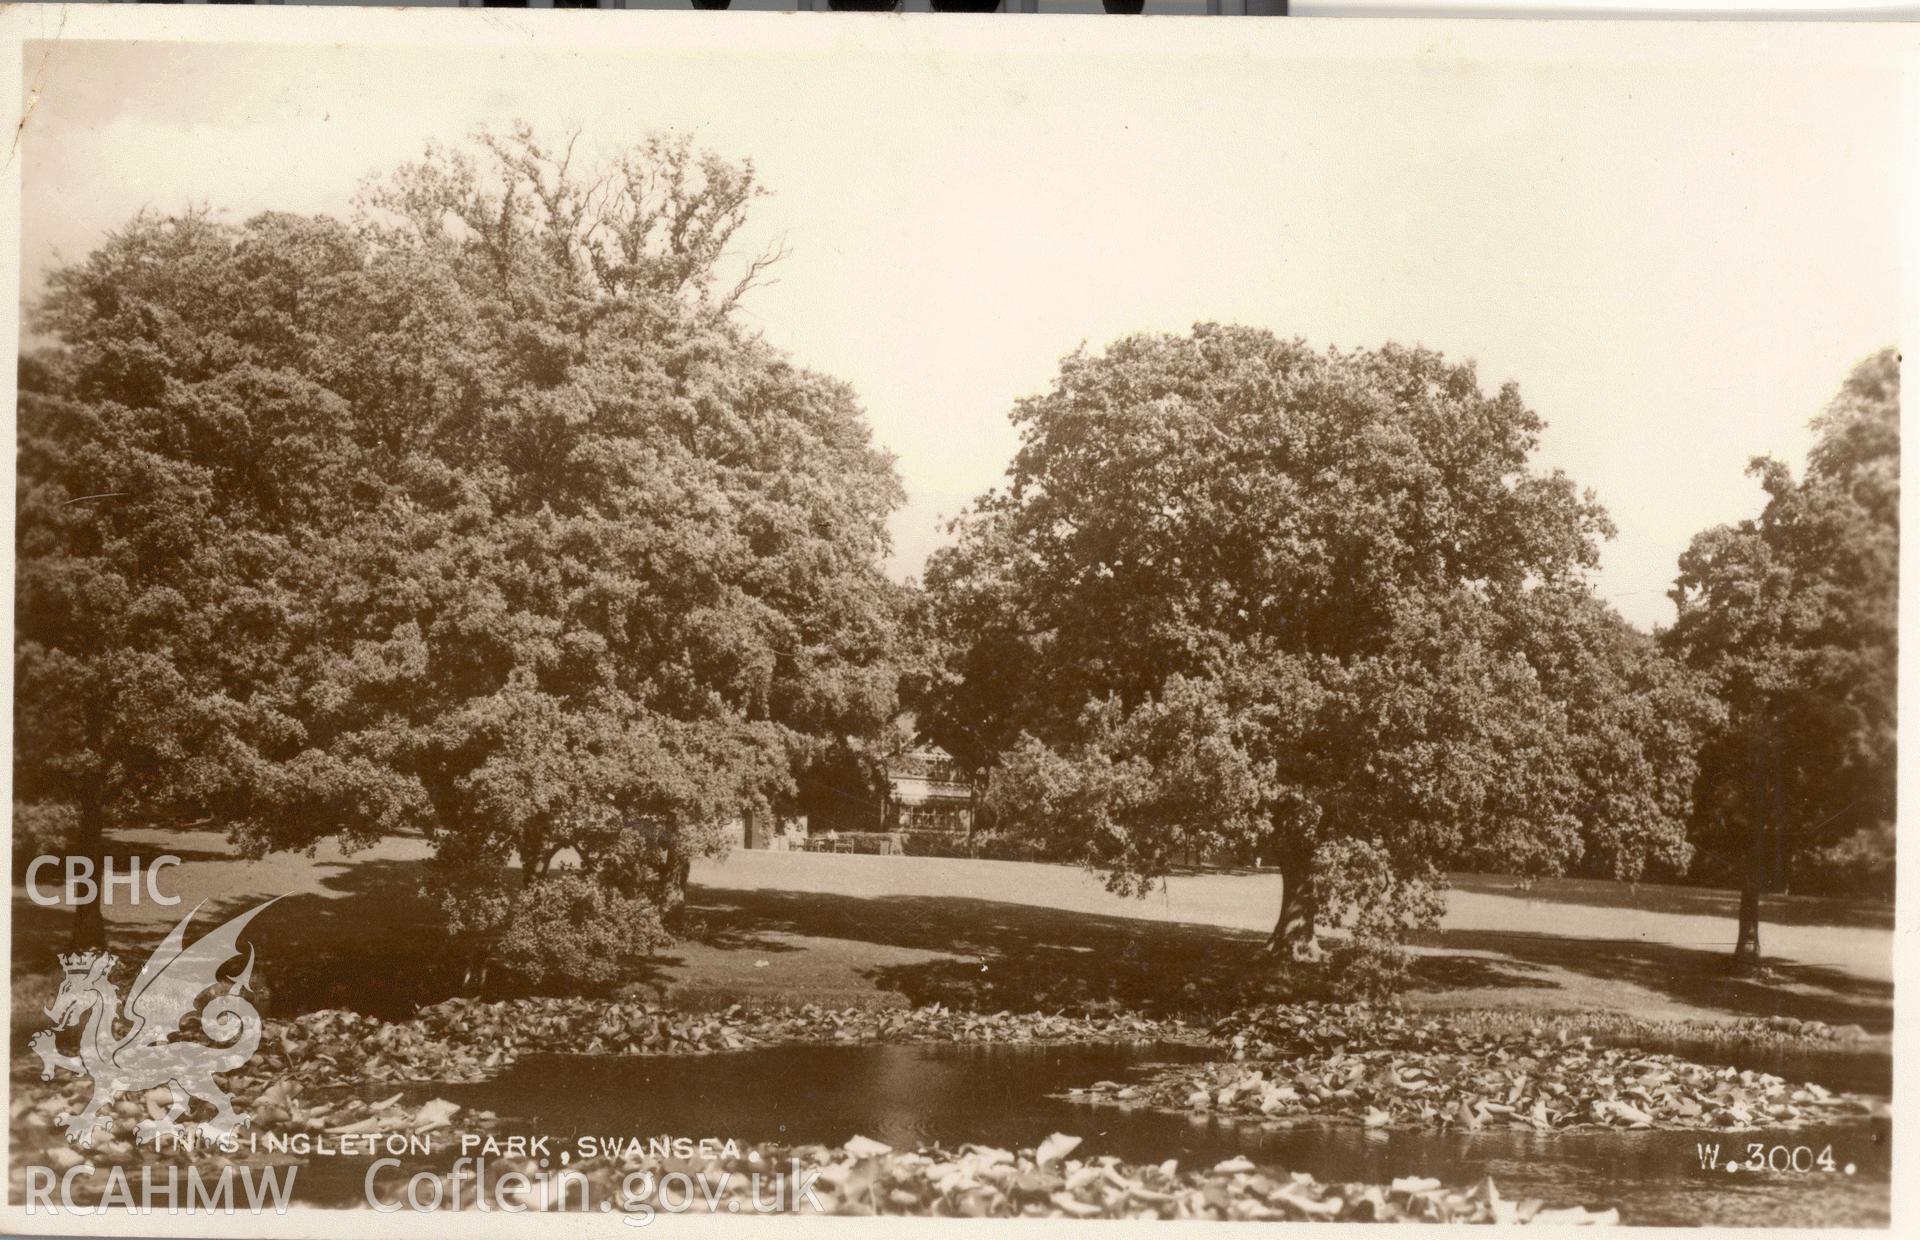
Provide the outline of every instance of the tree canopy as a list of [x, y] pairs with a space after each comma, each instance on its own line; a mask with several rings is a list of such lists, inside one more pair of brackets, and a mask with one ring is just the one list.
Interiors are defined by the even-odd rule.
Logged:
[[1043, 834], [1126, 890], [1144, 890], [1191, 846], [1278, 863], [1288, 880], [1276, 941], [1308, 942], [1315, 915], [1383, 934], [1433, 918], [1447, 865], [1550, 874], [1584, 863], [1625, 878], [1685, 860], [1694, 727], [1712, 708], [1694, 679], [1592, 596], [1586, 577], [1612, 527], [1596, 501], [1563, 475], [1530, 466], [1542, 424], [1511, 385], [1484, 393], [1472, 368], [1415, 348], [1320, 352], [1261, 330], [1201, 324], [1189, 336], [1143, 335], [1066, 358], [1053, 388], [1016, 406], [1022, 441], [1005, 485], [977, 500], [926, 573], [941, 670], [926, 679], [921, 719], [963, 761], [993, 765], [987, 801], [1001, 824]]
[[[901, 486], [846, 385], [796, 366], [738, 324], [731, 309], [772, 257], [733, 254], [757, 187], [752, 170], [661, 137], [596, 167], [521, 131], [427, 157], [367, 186], [352, 221], [269, 213], [234, 225], [205, 212], [136, 217], [85, 259], [55, 272], [39, 324], [59, 343], [22, 366], [17, 681], [16, 797], [32, 820], [80, 830], [175, 810], [211, 814], [254, 850], [419, 830], [437, 846], [455, 927], [497, 942], [514, 919], [536, 917], [565, 942], [516, 962], [527, 973], [579, 967], [603, 980], [611, 958], [658, 941], [661, 915], [690, 855], [720, 847], [720, 826], [749, 806], [792, 793], [794, 772], [894, 715], [897, 591], [879, 571]], [[518, 890], [508, 867], [538, 879], [565, 849], [581, 866]]]
[[1705, 745], [1698, 834], [1712, 877], [1732, 877], [1744, 890], [1738, 955], [1757, 958], [1760, 893], [1825, 882], [1858, 891], [1862, 883], [1891, 896], [1896, 775], [1899, 431], [1899, 358], [1891, 348], [1861, 362], [1814, 424], [1816, 440], [1800, 480], [1777, 458], [1755, 457], [1748, 471], [1762, 484], [1767, 501], [1758, 517], [1698, 533], [1681, 559], [1674, 589], [1678, 620], [1664, 638], [1677, 655], [1709, 677], [1727, 715]]

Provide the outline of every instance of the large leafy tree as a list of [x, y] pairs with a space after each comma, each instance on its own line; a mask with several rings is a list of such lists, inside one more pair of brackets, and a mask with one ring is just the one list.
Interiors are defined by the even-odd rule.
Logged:
[[1542, 424], [1511, 386], [1485, 394], [1471, 369], [1417, 348], [1322, 353], [1263, 331], [1203, 324], [1187, 336], [1143, 335], [1066, 359], [1053, 389], [1016, 407], [1022, 442], [1004, 487], [977, 500], [926, 575], [942, 661], [921, 689], [923, 723], [967, 765], [993, 765], [987, 801], [1003, 828], [1031, 830], [1104, 872], [1118, 891], [1142, 891], [1188, 850], [1228, 850], [1276, 864], [1286, 879], [1273, 945], [1310, 953], [1317, 919], [1384, 935], [1436, 917], [1444, 867], [1464, 864], [1548, 874], [1583, 862], [1626, 877], [1684, 860], [1695, 723], [1709, 706], [1692, 679], [1591, 596], [1585, 577], [1610, 526], [1591, 496], [1528, 463]]
[[1742, 893], [1735, 955], [1744, 963], [1758, 960], [1761, 898], [1765, 892], [1839, 872], [1851, 883], [1891, 892], [1896, 773], [1899, 427], [1899, 358], [1889, 349], [1861, 362], [1814, 425], [1817, 439], [1800, 480], [1776, 458], [1755, 458], [1750, 467], [1768, 497], [1759, 517], [1701, 532], [1682, 556], [1673, 592], [1678, 619], [1665, 638], [1676, 653], [1708, 675], [1725, 706], [1725, 719], [1705, 747], [1696, 833], [1715, 875], [1734, 875]]
[[896, 590], [881, 576], [886, 517], [902, 494], [848, 387], [795, 366], [736, 323], [731, 308], [764, 267], [729, 257], [756, 190], [751, 170], [661, 138], [594, 169], [522, 132], [429, 157], [367, 187], [355, 221], [267, 214], [233, 226], [201, 213], [136, 218], [85, 260], [54, 275], [42, 322], [60, 346], [23, 370], [18, 788], [36, 821], [66, 822], [93, 851], [107, 821], [180, 808], [212, 813], [254, 850], [420, 830], [435, 844], [452, 924], [532, 975], [557, 968], [602, 981], [620, 955], [657, 943], [691, 856], [720, 847], [723, 822], [793, 791], [793, 774], [883, 726], [894, 712]]

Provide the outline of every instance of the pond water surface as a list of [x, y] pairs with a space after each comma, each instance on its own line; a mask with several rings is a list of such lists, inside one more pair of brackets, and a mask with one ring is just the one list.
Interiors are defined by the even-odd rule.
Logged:
[[[1077, 1155], [1113, 1154], [1127, 1161], [1208, 1165], [1236, 1154], [1326, 1181], [1384, 1182], [1412, 1174], [1464, 1185], [1489, 1175], [1508, 1198], [1537, 1197], [1553, 1205], [1615, 1206], [1627, 1223], [1797, 1226], [1884, 1225], [1888, 1219], [1889, 1141], [1884, 1124], [1872, 1120], [1741, 1134], [1679, 1132], [1366, 1130], [1352, 1125], [1280, 1125], [1081, 1103], [1064, 1096], [1070, 1087], [1142, 1077], [1156, 1064], [1207, 1059], [1217, 1052], [1180, 1045], [912, 1045], [774, 1047], [706, 1056], [529, 1056], [486, 1082], [416, 1087], [409, 1101], [440, 1097], [498, 1114], [503, 1131], [550, 1135], [557, 1150], [581, 1136], [717, 1138], [752, 1143], [837, 1145], [858, 1134], [899, 1148], [974, 1143], [1028, 1148], [1057, 1130], [1085, 1139]], [[1723, 1169], [1752, 1142], [1832, 1151], [1834, 1162], [1854, 1172], [1758, 1173]], [[1821, 1057], [1822, 1074], [1799, 1076], [1841, 1089], [1872, 1090], [1884, 1060], [1840, 1061]], [[328, 1173], [310, 1182], [311, 1166], [301, 1179], [324, 1197], [348, 1187]], [[1703, 1144], [1720, 1147], [1712, 1169], [1703, 1169]], [[1790, 1076], [1793, 1066], [1775, 1055], [1765, 1067]]]

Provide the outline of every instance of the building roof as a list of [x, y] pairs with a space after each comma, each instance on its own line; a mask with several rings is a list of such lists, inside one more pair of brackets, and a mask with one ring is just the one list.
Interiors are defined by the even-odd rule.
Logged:
[[888, 759], [886, 767], [889, 778], [913, 777], [931, 781], [970, 785], [967, 774], [946, 750], [927, 743], [902, 752]]

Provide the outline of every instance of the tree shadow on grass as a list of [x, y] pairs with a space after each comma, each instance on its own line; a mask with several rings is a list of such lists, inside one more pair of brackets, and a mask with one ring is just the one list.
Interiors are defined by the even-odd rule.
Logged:
[[689, 900], [690, 915], [686, 938], [719, 951], [751, 952], [762, 955], [774, 955], [803, 951], [803, 947], [773, 935], [771, 929], [737, 907], [700, 903], [690, 895]]
[[1409, 968], [1407, 989], [1411, 991], [1440, 991], [1495, 988], [1506, 989], [1556, 989], [1560, 984], [1550, 977], [1541, 976], [1548, 971], [1542, 966], [1515, 961], [1502, 956], [1488, 956], [1473, 954], [1421, 953], [1415, 955]]
[[765, 889], [735, 890], [695, 889], [689, 904], [728, 942], [763, 950], [782, 941], [773, 935], [835, 939], [943, 954], [939, 959], [858, 969], [859, 976], [917, 1006], [935, 1003], [982, 1011], [1136, 1011], [1148, 1014], [1220, 1012], [1246, 1003], [1290, 997], [1296, 993], [1262, 949], [1263, 936], [1215, 927], [1073, 912], [966, 897], [885, 896], [865, 897]]
[[[419, 894], [419, 864], [405, 861], [359, 860], [330, 866], [321, 883], [327, 894], [303, 893], [280, 898], [251, 921], [240, 942], [255, 952], [250, 996], [265, 1016], [290, 1017], [327, 1007], [345, 1007], [390, 1018], [410, 1015], [418, 1006], [447, 997], [459, 979], [450, 976], [432, 904]], [[44, 973], [49, 994], [61, 978], [56, 954], [67, 949], [74, 913], [64, 908], [48, 909], [17, 898], [13, 906], [14, 945], [12, 975], [16, 984]], [[149, 911], [138, 921], [108, 920], [108, 950], [120, 960], [114, 972], [123, 993], [148, 956], [192, 905], [181, 904], [157, 918]], [[195, 912], [186, 932], [189, 943], [274, 895], [268, 890], [208, 901]], [[23, 1014], [15, 1004], [16, 1036]]]
[[[860, 975], [918, 1005], [936, 1002], [976, 1010], [1119, 1010], [1204, 1016], [1253, 1002], [1317, 997], [1323, 979], [1290, 977], [1262, 950], [1262, 935], [1208, 926], [1064, 911], [967, 897], [857, 897], [779, 890], [696, 889], [689, 902], [732, 942], [761, 951], [793, 935], [941, 952], [945, 958], [862, 969]], [[1631, 984], [1721, 1016], [1782, 1016], [1882, 1030], [1891, 1023], [1891, 986], [1830, 969], [1774, 961], [1774, 981], [1735, 977], [1726, 953], [1648, 942], [1565, 938], [1537, 933], [1449, 931], [1433, 936], [1411, 967], [1412, 989], [1431, 993], [1485, 989], [1564, 990], [1566, 1008], [1597, 1005], [1600, 995], [1583, 996], [1583, 980]]]
[[[1429, 960], [1451, 962], [1492, 957], [1535, 974], [1554, 969], [1577, 976], [1566, 988], [1572, 1006], [1581, 1006], [1579, 977], [1627, 983], [1727, 1016], [1767, 1017], [1778, 1016], [1836, 1024], [1857, 1024], [1870, 1031], [1886, 1031], [1892, 1024], [1892, 984], [1825, 967], [1768, 959], [1766, 975], [1753, 977], [1735, 974], [1729, 952], [1642, 941], [1560, 937], [1536, 932], [1445, 931], [1430, 940], [1445, 950], [1471, 952], [1472, 956], [1434, 955]], [[1444, 963], [1423, 970], [1416, 965], [1416, 987], [1433, 990], [1515, 985], [1514, 980], [1477, 980], [1468, 973], [1449, 978]]]
[[[1455, 873], [1448, 876], [1454, 890], [1521, 900], [1542, 906], [1542, 917], [1551, 917], [1551, 906], [1566, 905], [1710, 917], [1731, 922], [1738, 916], [1740, 893], [1729, 889], [1572, 878], [1521, 879], [1513, 876]], [[1767, 895], [1761, 901], [1763, 924], [1892, 930], [1895, 912], [1891, 903], [1812, 896]]]
[[[406, 1019], [421, 1007], [472, 991], [461, 963], [452, 956], [438, 907], [420, 892], [421, 863], [411, 860], [354, 859], [321, 864], [320, 893], [305, 892], [284, 897], [262, 912], [243, 933], [242, 944], [256, 951], [251, 996], [264, 1016], [286, 1019], [324, 1008], [345, 1008], [386, 1019]], [[57, 954], [66, 951], [74, 914], [67, 908], [43, 908], [19, 897], [13, 903], [14, 947], [11, 973], [17, 995], [11, 1022], [15, 1053], [46, 1023], [41, 1011], [61, 982]], [[184, 904], [157, 917], [148, 912], [140, 921], [108, 920], [109, 950], [120, 959], [114, 974], [123, 992], [153, 949], [191, 906]], [[253, 891], [206, 903], [195, 915], [187, 933], [189, 942], [274, 895], [272, 891]], [[663, 956], [636, 966], [630, 980], [646, 982], [680, 961]], [[529, 992], [495, 986], [489, 998]]]

